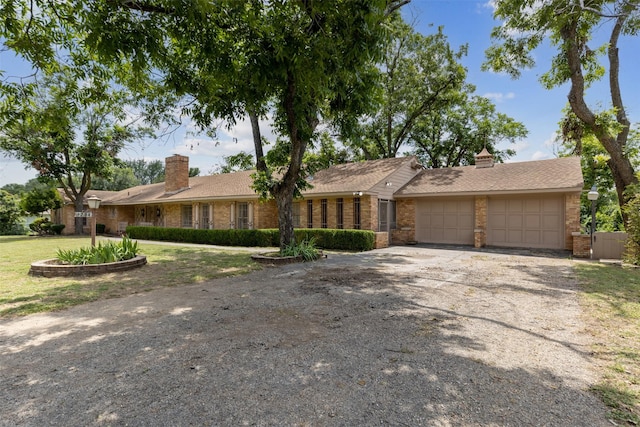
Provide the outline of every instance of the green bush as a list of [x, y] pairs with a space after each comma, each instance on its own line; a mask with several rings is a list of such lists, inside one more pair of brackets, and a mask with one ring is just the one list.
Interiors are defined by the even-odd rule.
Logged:
[[[279, 230], [273, 229], [246, 230], [242, 229], [217, 229], [213, 230], [205, 229], [151, 227], [142, 226], [128, 226], [126, 232], [129, 237], [137, 239], [205, 244], [225, 246], [262, 247], [279, 247]], [[295, 229], [296, 242], [314, 241], [317, 247], [325, 249], [364, 251], [374, 249], [375, 235], [373, 231], [364, 230], [312, 229]]]
[[49, 219], [44, 217], [36, 218], [30, 225], [29, 223], [29, 228], [36, 233], [41, 235], [50, 234], [51, 230], [52, 223]]
[[628, 234], [628, 237], [625, 244], [625, 252], [623, 256], [624, 261], [634, 265], [640, 265], [640, 194], [636, 193], [627, 203], [624, 208], [627, 218], [626, 230]]
[[104, 224], [97, 223], [96, 226], [96, 233], [100, 234], [104, 234], [106, 229], [106, 225]]
[[281, 251], [281, 255], [285, 257], [290, 256], [296, 257], [300, 256], [305, 261], [310, 261], [318, 259], [320, 255], [320, 253], [315, 244], [315, 239], [312, 238], [311, 240], [305, 240], [301, 242], [297, 243], [292, 243], [287, 246]]
[[64, 224], [53, 224], [48, 218], [42, 217], [33, 221], [29, 226], [32, 231], [40, 235], [52, 235], [50, 234], [60, 235], [65, 226]]
[[52, 234], [59, 235], [61, 234], [63, 229], [65, 228], [65, 224], [53, 224], [50, 226], [50, 230]]
[[104, 244], [101, 241], [96, 247], [89, 247], [72, 250], [67, 250], [59, 249], [57, 252], [57, 259], [63, 263], [75, 265], [98, 264], [116, 262], [134, 258], [137, 254], [138, 248], [137, 243], [125, 236], [121, 242], [108, 242]]

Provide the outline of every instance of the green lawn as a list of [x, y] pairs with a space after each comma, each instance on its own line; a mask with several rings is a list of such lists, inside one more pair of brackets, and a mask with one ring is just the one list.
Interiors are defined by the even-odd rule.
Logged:
[[592, 388], [611, 409], [612, 418], [619, 424], [640, 425], [640, 269], [591, 263], [578, 263], [577, 268], [578, 275], [584, 291], [582, 300], [589, 332], [593, 337], [594, 345], [593, 350], [600, 367], [601, 381]]
[[250, 259], [250, 254], [243, 252], [230, 252], [213, 249], [143, 244], [139, 245], [139, 254], [146, 255], [148, 264], [141, 268], [125, 272], [94, 276], [73, 278], [52, 278], [32, 277], [28, 273], [31, 262], [55, 257], [58, 248], [69, 249], [90, 246], [89, 237], [50, 237], [0, 236], [0, 317], [23, 315], [38, 312], [58, 310], [86, 302], [107, 298], [112, 298], [169, 286], [177, 286], [198, 283], [219, 277], [243, 274], [261, 267]]

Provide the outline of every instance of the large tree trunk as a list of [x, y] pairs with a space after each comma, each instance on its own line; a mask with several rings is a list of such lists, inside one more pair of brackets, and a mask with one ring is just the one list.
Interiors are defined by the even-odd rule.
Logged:
[[[584, 100], [585, 82], [582, 70], [580, 37], [578, 29], [578, 17], [563, 29], [562, 36], [565, 42], [567, 59], [570, 72], [571, 87], [568, 99], [573, 113], [587, 126], [591, 129], [609, 155], [608, 165], [612, 173], [616, 187], [620, 208], [624, 207], [627, 201], [625, 191], [628, 186], [639, 183], [629, 159], [625, 153], [625, 147], [629, 130], [629, 122], [627, 118], [620, 94], [619, 81], [619, 67], [617, 41], [624, 19], [619, 17], [610, 38], [609, 51], [609, 58], [610, 64], [609, 79], [612, 102], [617, 111], [617, 122], [622, 126], [622, 130], [616, 135], [612, 135], [606, 123], [602, 123], [588, 106]], [[626, 224], [626, 214], [622, 213]]]

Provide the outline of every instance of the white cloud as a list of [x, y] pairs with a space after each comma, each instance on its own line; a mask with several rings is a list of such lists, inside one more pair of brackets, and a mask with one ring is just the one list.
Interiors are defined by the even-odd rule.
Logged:
[[500, 92], [490, 92], [483, 95], [486, 98], [496, 100], [494, 101], [498, 103], [515, 98], [515, 93], [513, 92], [504, 93]]
[[559, 132], [558, 131], [554, 131], [543, 143], [545, 147], [553, 147], [558, 143], [556, 142], [560, 136]]
[[546, 153], [542, 151], [535, 151], [531, 157], [531, 160], [540, 160], [547, 159], [551, 157], [549, 153]]

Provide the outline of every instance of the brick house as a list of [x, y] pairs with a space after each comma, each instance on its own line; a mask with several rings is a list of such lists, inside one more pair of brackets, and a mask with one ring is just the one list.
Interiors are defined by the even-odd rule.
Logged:
[[[424, 170], [413, 156], [338, 165], [317, 172], [309, 181], [314, 187], [303, 192], [303, 199], [295, 201], [293, 206], [294, 226], [304, 228], [366, 229], [377, 232], [376, 247], [410, 242], [443, 243], [483, 246], [500, 246], [572, 249], [572, 232], [579, 232], [579, 203], [583, 184], [579, 158], [569, 158], [494, 165], [492, 156], [486, 150], [476, 156], [476, 166]], [[188, 157], [175, 155], [166, 159], [166, 182], [135, 187], [117, 192], [91, 191], [103, 200], [96, 221], [106, 225], [107, 232], [121, 232], [129, 225], [223, 229], [236, 228], [278, 228], [277, 208], [274, 201], [260, 201], [251, 187], [251, 171], [188, 178]], [[54, 221], [66, 224], [64, 232], [73, 233], [73, 204], [68, 204], [54, 214]]]

